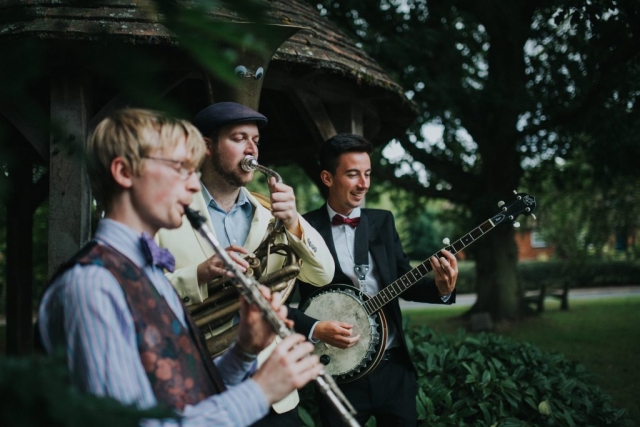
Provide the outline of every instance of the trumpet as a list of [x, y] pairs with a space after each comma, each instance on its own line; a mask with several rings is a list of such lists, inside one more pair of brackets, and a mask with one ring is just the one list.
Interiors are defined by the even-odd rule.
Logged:
[[258, 163], [256, 158], [251, 155], [247, 155], [241, 162], [241, 168], [247, 172], [254, 171], [252, 170], [257, 170], [261, 172], [269, 177], [273, 177], [276, 178], [277, 182], [280, 183], [282, 182], [282, 178], [278, 173], [273, 170], [259, 164]]
[[[185, 207], [185, 214], [194, 229], [198, 231], [208, 242], [223, 262], [225, 266], [234, 276], [240, 292], [250, 304], [256, 305], [261, 311], [264, 318], [280, 338], [285, 338], [295, 332], [289, 329], [260, 292], [255, 281], [249, 278], [242, 273], [208, 228], [205, 218], [195, 210]], [[323, 371], [315, 380], [321, 392], [331, 403], [338, 412], [347, 426], [361, 427], [354, 416], [356, 412], [354, 408], [339, 389], [332, 377]]]
[[[257, 170], [264, 174], [268, 177], [274, 177], [277, 183], [282, 183], [283, 181], [281, 177], [278, 173], [273, 170], [259, 164], [254, 156], [248, 154], [241, 162], [240, 166], [244, 171], [248, 172], [252, 171]], [[271, 232], [275, 233], [281, 229], [283, 225], [280, 219], [276, 219]], [[269, 235], [270, 233], [266, 234]]]
[[[285, 301], [293, 290], [296, 278], [301, 268], [299, 257], [288, 243], [276, 242], [280, 233], [284, 233], [284, 227], [280, 220], [271, 221], [261, 242], [254, 252], [245, 258], [250, 265], [245, 275], [270, 288], [272, 292], [280, 292]], [[237, 313], [240, 305], [236, 287], [228, 284], [230, 279], [224, 275], [208, 283], [208, 296], [202, 303], [187, 306], [196, 324], [205, 335], [208, 349], [212, 356], [218, 355], [225, 351], [235, 339], [237, 332], [237, 325], [226, 327]], [[278, 173], [263, 166], [259, 165], [255, 157], [249, 155], [242, 160], [240, 166], [246, 171], [257, 170], [281, 183], [282, 179]], [[277, 268], [269, 265], [269, 258], [276, 253], [282, 261], [282, 265]], [[252, 194], [265, 208], [270, 209], [269, 199], [261, 194]]]

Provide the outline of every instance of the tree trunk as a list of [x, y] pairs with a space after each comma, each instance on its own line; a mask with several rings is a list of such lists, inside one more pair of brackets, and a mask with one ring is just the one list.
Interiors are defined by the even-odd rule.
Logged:
[[488, 312], [494, 321], [507, 320], [517, 320], [523, 317], [522, 288], [518, 280], [517, 273], [518, 252], [514, 237], [514, 231], [512, 225], [506, 224], [497, 227], [480, 241], [474, 251], [476, 262], [476, 281], [477, 301], [469, 312]]

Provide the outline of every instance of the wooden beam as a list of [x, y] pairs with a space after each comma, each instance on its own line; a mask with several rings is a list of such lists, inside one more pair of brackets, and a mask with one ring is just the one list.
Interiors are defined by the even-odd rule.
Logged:
[[333, 136], [337, 133], [333, 123], [319, 97], [312, 93], [301, 89], [291, 88], [288, 92], [292, 101], [300, 113], [303, 120], [310, 131], [315, 142], [319, 146], [326, 140]]
[[91, 135], [91, 134], [98, 124], [112, 112], [119, 109], [123, 108], [131, 104], [131, 100], [126, 96], [122, 93], [118, 93], [117, 95], [112, 98], [93, 116], [89, 122], [87, 131], [87, 135]]
[[27, 114], [21, 114], [19, 111], [5, 108], [0, 108], [0, 112], [24, 137], [36, 151], [43, 161], [48, 162], [49, 158], [49, 139], [46, 128], [41, 125], [43, 124], [34, 123], [27, 119]]
[[328, 106], [328, 112], [330, 117], [335, 126], [338, 133], [349, 133], [364, 136], [363, 108], [357, 104], [353, 103], [344, 103]]
[[87, 79], [68, 70], [64, 70], [51, 75], [51, 121], [53, 129], [51, 137], [50, 152], [49, 248], [49, 262], [47, 267], [51, 276], [60, 265], [78, 251], [80, 247], [88, 241], [91, 235], [90, 224], [91, 194], [83, 156], [87, 136], [89, 103], [89, 85]]
[[[90, 135], [98, 124], [113, 111], [129, 106], [136, 107], [143, 107], [141, 101], [136, 99], [131, 99], [128, 95], [121, 92], [108, 101], [90, 120], [88, 127], [87, 135]], [[169, 79], [165, 85], [161, 92], [161, 96], [164, 96], [183, 82], [189, 79], [202, 79], [201, 73], [194, 71], [190, 71], [180, 75], [176, 78]]]

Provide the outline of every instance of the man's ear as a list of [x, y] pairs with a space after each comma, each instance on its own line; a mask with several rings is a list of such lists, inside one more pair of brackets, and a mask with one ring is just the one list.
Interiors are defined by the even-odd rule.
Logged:
[[133, 173], [129, 165], [125, 160], [120, 157], [117, 157], [112, 160], [110, 169], [113, 178], [117, 184], [124, 188], [131, 188], [132, 184]]
[[331, 187], [332, 185], [333, 178], [332, 174], [328, 171], [326, 170], [322, 170], [320, 176], [321, 180], [327, 187]]
[[206, 148], [206, 152], [205, 153], [207, 157], [210, 157], [212, 154], [212, 142], [211, 138], [207, 137], [203, 137], [205, 144]]

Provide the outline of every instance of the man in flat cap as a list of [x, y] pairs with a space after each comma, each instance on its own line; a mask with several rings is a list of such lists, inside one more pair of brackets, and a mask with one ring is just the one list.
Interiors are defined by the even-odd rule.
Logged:
[[[276, 218], [281, 220], [285, 231], [277, 237], [276, 243], [284, 242], [291, 246], [303, 262], [298, 276], [306, 282], [320, 287], [330, 282], [334, 274], [334, 261], [322, 237], [297, 212], [294, 193], [292, 188], [271, 178], [269, 183], [271, 210], [264, 207], [245, 187], [252, 180], [254, 173], [243, 170], [240, 162], [248, 155], [258, 158], [259, 129], [267, 124], [267, 117], [243, 105], [231, 102], [220, 102], [209, 106], [198, 113], [193, 122], [202, 134], [206, 143], [206, 156], [202, 168], [202, 191], [195, 195], [190, 207], [206, 215], [208, 224], [222, 245], [243, 270], [249, 265], [240, 255], [254, 251], [264, 238], [270, 221]], [[155, 236], [158, 243], [172, 252], [176, 259], [176, 270], [167, 276], [186, 305], [200, 303], [209, 296], [207, 283], [225, 273], [221, 260], [185, 219], [181, 228], [174, 230], [162, 230]], [[273, 405], [271, 413], [256, 425], [300, 426], [296, 408], [299, 401], [298, 394], [294, 392], [282, 401]], [[307, 323], [305, 315], [296, 320], [296, 330], [311, 339], [314, 322]], [[278, 270], [283, 263], [281, 255], [271, 254], [269, 260], [269, 270]], [[272, 346], [259, 355], [258, 360], [264, 360]], [[230, 322], [213, 333], [219, 333], [231, 326]]]

